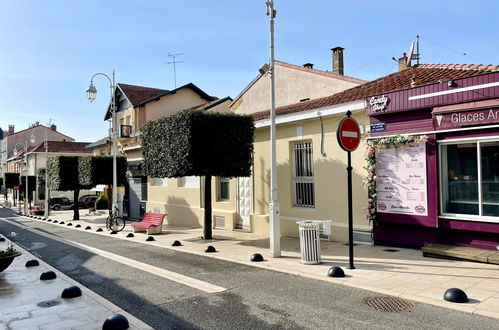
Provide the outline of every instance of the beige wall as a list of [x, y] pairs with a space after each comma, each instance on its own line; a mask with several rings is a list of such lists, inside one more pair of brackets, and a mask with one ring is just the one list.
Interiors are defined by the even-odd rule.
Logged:
[[[200, 188], [180, 187], [179, 185], [180, 179], [174, 178], [168, 179], [168, 186], [154, 186], [151, 177], [148, 182], [148, 201], [146, 207], [146, 211], [167, 213], [168, 224], [196, 227], [202, 227], [204, 222], [204, 216], [203, 185], [201, 181]], [[235, 228], [236, 219], [236, 190], [237, 188], [235, 179], [230, 180], [230, 184], [229, 189], [230, 197], [229, 201], [218, 201], [218, 182], [217, 178], [212, 178], [212, 202], [213, 224], [215, 224], [214, 217], [220, 216], [225, 218], [226, 229], [231, 229]]]
[[146, 105], [146, 122], [149, 121], [158, 119], [162, 117], [170, 115], [178, 111], [200, 105], [206, 103], [207, 101], [190, 89], [186, 88], [178, 91], [174, 94], [162, 97], [159, 101], [155, 101], [151, 102]]
[[[329, 96], [347, 89], [359, 85], [356, 83], [342, 80], [310, 72], [301, 71], [276, 64], [276, 107], [297, 103], [306, 98], [314, 99], [322, 97]], [[269, 108], [270, 91], [269, 93], [270, 76], [267, 75], [260, 78], [240, 99], [236, 101], [232, 107], [237, 113], [244, 114], [253, 113], [270, 109]]]
[[[321, 128], [319, 118], [288, 124], [277, 125], [277, 145], [278, 199], [280, 204], [281, 224], [281, 235], [298, 237], [298, 228], [295, 222], [304, 219], [333, 220], [333, 240], [342, 241], [347, 241], [347, 185], [346, 170], [347, 154], [339, 146], [336, 140], [336, 129], [339, 122], [345, 115], [323, 117], [324, 131], [324, 148], [325, 156], [321, 156]], [[252, 228], [257, 232], [268, 235], [269, 171], [270, 166], [269, 155], [269, 127], [256, 129], [255, 142], [254, 190], [254, 215], [252, 219]], [[293, 206], [293, 177], [292, 149], [293, 143], [300, 141], [313, 141], [315, 208], [301, 208]], [[354, 229], [362, 231], [369, 231], [371, 227], [366, 219], [365, 210], [367, 192], [363, 185], [364, 169], [364, 155], [365, 145], [363, 141], [358, 149], [352, 153], [353, 179], [353, 189]], [[353, 116], [362, 125], [368, 125], [368, 118], [363, 111]], [[297, 136], [297, 127], [302, 127], [302, 137]]]

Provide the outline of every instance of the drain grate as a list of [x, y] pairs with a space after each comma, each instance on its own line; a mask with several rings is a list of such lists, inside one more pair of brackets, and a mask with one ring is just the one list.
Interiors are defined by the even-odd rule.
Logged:
[[396, 297], [384, 296], [377, 297], [373, 297], [364, 299], [364, 303], [370, 307], [379, 311], [388, 312], [398, 312], [411, 311], [416, 305], [415, 303], [407, 300]]
[[382, 251], [389, 252], [397, 252], [400, 250], [394, 249], [385, 249]]
[[60, 304], [60, 301], [56, 300], [50, 300], [46, 301], [43, 301], [37, 304], [37, 306], [42, 307], [51, 307], [56, 306]]

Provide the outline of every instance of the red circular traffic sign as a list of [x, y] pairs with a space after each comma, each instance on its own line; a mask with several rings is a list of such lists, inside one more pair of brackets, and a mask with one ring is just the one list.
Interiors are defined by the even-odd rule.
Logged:
[[343, 150], [348, 151], [353, 151], [357, 148], [360, 143], [360, 139], [361, 135], [359, 126], [355, 119], [349, 117], [345, 117], [347, 118], [342, 119], [338, 126], [337, 133], [337, 139], [340, 146]]

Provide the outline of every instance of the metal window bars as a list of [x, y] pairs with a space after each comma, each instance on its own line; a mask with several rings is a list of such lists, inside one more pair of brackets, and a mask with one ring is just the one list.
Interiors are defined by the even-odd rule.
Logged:
[[312, 142], [298, 142], [293, 145], [294, 165], [294, 175], [293, 179], [294, 193], [294, 205], [298, 207], [304, 207], [311, 208], [315, 207], [314, 179], [313, 166], [313, 146]]

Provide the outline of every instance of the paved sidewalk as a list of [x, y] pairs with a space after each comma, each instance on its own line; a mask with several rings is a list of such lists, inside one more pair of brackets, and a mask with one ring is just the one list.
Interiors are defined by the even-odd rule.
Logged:
[[[87, 232], [125, 240], [131, 240], [142, 243], [220, 259], [305, 277], [342, 284], [375, 292], [410, 299], [416, 301], [499, 319], [499, 266], [472, 262], [425, 258], [420, 250], [359, 245], [355, 247], [355, 265], [358, 269], [348, 270], [348, 245], [334, 242], [321, 241], [322, 265], [305, 265], [300, 262], [299, 239], [285, 237], [281, 238], [282, 258], [269, 258], [268, 238], [243, 231], [214, 230], [214, 241], [208, 242], [201, 240], [202, 230], [176, 226], [165, 226], [162, 235], [154, 235], [156, 241], [146, 242], [147, 233], [136, 233], [134, 238], [126, 238], [127, 234], [133, 231], [128, 224], [125, 230], [115, 235], [111, 235], [105, 230], [105, 215], [86, 215], [82, 209], [80, 221], [72, 221], [72, 211], [54, 212], [50, 219], [63, 220], [66, 224], [72, 222], [74, 230], [83, 230], [88, 225], [93, 228]], [[465, 304], [455, 304], [443, 300], [444, 291], [455, 286], [465, 291], [471, 301]], [[332, 278], [326, 276], [328, 269], [333, 266], [343, 267], [347, 276], [343, 278]], [[250, 262], [250, 257], [254, 252], [264, 255], [265, 261], [260, 263]], [[212, 245], [217, 249], [217, 253], [207, 254], [203, 252], [208, 245]], [[179, 247], [171, 247], [173, 240], [180, 240], [183, 245]], [[103, 232], [94, 232], [99, 227], [104, 228]], [[81, 228], [74, 227], [78, 223]], [[52, 226], [61, 226], [59, 223]]]
[[[79, 330], [94, 329], [101, 329], [106, 318], [114, 314], [120, 314], [126, 317], [130, 325], [130, 329], [152, 329], [152, 328], [90, 290], [48, 265], [25, 250], [14, 244], [15, 248], [22, 252], [21, 256], [15, 258], [12, 264], [0, 274], [0, 329], [24, 330], [31, 329], [51, 330], [60, 329], [75, 329]], [[71, 286], [78, 286], [82, 292], [82, 296], [68, 299], [61, 298], [62, 291]], [[40, 280], [40, 275], [47, 270], [55, 271], [57, 278], [53, 280], [45, 281]], [[37, 259], [41, 265], [33, 267], [25, 268], [26, 260]], [[52, 307], [42, 307], [37, 304], [43, 302], [51, 302]], [[6, 248], [11, 241], [0, 242], [0, 249]]]

